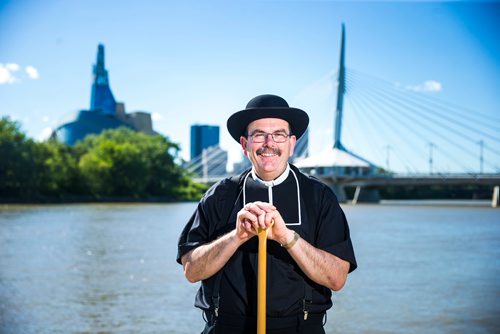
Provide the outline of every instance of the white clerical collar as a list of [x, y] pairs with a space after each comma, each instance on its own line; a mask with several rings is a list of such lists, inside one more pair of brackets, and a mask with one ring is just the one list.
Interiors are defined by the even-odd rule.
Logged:
[[286, 180], [290, 172], [290, 167], [288, 163], [287, 162], [287, 166], [284, 172], [277, 178], [273, 180], [269, 181], [265, 181], [259, 178], [256, 173], [254, 168], [253, 167], [251, 173], [253, 180], [263, 184], [268, 187], [276, 186], [280, 184]]

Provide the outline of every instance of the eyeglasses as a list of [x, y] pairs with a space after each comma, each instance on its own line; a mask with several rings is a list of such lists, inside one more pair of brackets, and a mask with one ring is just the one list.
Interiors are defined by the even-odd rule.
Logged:
[[253, 142], [258, 143], [262, 143], [266, 141], [268, 136], [270, 135], [275, 143], [282, 143], [286, 141], [287, 139], [291, 134], [288, 134], [282, 131], [278, 131], [271, 133], [269, 133], [258, 131], [248, 136], [252, 137]]

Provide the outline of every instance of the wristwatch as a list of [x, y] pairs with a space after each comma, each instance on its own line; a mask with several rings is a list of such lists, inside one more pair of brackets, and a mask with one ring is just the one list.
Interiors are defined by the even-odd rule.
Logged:
[[292, 240], [286, 244], [280, 244], [282, 248], [289, 249], [294, 246], [297, 241], [300, 237], [300, 236], [295, 230], [294, 232], [294, 236]]

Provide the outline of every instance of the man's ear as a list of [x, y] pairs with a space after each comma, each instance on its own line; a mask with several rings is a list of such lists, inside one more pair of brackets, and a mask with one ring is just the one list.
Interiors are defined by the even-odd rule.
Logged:
[[289, 157], [291, 157], [294, 153], [294, 148], [297, 140], [295, 135], [291, 135], [293, 136], [290, 136], [289, 141], [290, 139], [290, 153]]
[[247, 148], [248, 140], [246, 137], [242, 136], [240, 138], [240, 144], [242, 148], [243, 152], [245, 156], [248, 156]]

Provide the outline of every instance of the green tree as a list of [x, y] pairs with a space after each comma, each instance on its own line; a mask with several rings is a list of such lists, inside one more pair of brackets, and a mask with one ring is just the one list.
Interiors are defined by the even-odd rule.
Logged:
[[123, 128], [104, 131], [100, 134], [88, 136], [73, 148], [53, 140], [38, 143], [28, 138], [20, 129], [19, 123], [3, 116], [0, 120], [0, 198], [6, 198], [10, 200], [44, 200], [63, 199], [67, 196], [93, 195], [95, 197], [115, 197], [145, 199], [152, 197], [169, 200], [198, 200], [206, 189], [204, 185], [195, 183], [176, 162], [179, 158], [179, 146], [160, 135], [149, 135]]
[[138, 197], [143, 196], [148, 177], [147, 172], [147, 164], [138, 147], [128, 142], [119, 142], [104, 138], [96, 143], [96, 145], [92, 147], [80, 158], [79, 165], [83, 177], [87, 182], [89, 188], [93, 194], [104, 196], [125, 196]]
[[38, 155], [40, 160], [38, 165], [41, 165], [39, 188], [41, 194], [54, 197], [64, 197], [68, 195], [78, 195], [83, 194], [81, 179], [78, 168], [77, 160], [73, 148], [54, 140], [50, 140], [37, 144]]
[[28, 138], [20, 129], [19, 123], [11, 120], [7, 117], [1, 117], [0, 124], [0, 197], [13, 199], [30, 200], [37, 200], [44, 196], [62, 196], [69, 193], [74, 193], [78, 189], [78, 172], [75, 158], [70, 147], [54, 141], [38, 143]]
[[127, 128], [119, 128], [105, 131], [100, 134], [88, 136], [76, 146], [76, 151], [79, 158], [79, 169], [91, 192], [96, 196], [120, 196], [142, 198], [151, 196], [164, 198], [170, 200], [192, 200], [200, 197], [204, 187], [193, 183], [185, 174], [184, 170], [175, 163], [179, 154], [179, 146], [160, 135], [149, 135], [131, 130]]
[[24, 133], [20, 130], [20, 126], [18, 122], [10, 120], [10, 117], [1, 117], [0, 123], [0, 196], [5, 197], [26, 197], [32, 195], [36, 187], [35, 182], [36, 177], [34, 174], [37, 160], [33, 155], [34, 151], [34, 142], [26, 137]]

